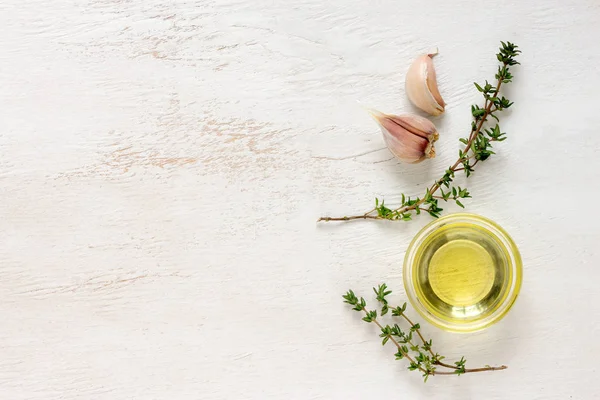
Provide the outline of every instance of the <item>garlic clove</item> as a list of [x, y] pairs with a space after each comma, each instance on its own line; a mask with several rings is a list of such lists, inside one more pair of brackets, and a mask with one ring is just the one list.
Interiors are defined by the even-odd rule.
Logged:
[[406, 74], [405, 85], [406, 92], [411, 102], [420, 109], [432, 115], [439, 115], [443, 113], [445, 109], [445, 103], [440, 94], [438, 89], [435, 69], [433, 63], [432, 57], [437, 54], [437, 48], [436, 50], [418, 57], [414, 61]]
[[376, 110], [368, 110], [379, 125], [383, 134], [384, 140], [389, 150], [401, 161], [408, 163], [417, 163], [422, 161], [427, 158], [431, 158], [435, 157], [435, 151], [433, 143], [440, 137], [433, 123], [425, 118], [415, 115], [390, 115], [382, 113]]

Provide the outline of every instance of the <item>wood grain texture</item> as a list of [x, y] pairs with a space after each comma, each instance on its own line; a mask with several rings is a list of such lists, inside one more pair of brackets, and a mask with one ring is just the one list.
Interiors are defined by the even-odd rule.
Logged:
[[[0, 310], [0, 399], [373, 399], [378, 397], [416, 399], [593, 399], [600, 393], [596, 357], [600, 354], [599, 219], [593, 207], [600, 192], [597, 94], [600, 87], [599, 3], [595, 0], [476, 3], [465, 1], [251, 1], [6, 0], [0, 3]], [[393, 299], [402, 302], [401, 262], [410, 239], [429, 219], [403, 223], [315, 224], [318, 216], [363, 211], [377, 194], [393, 204], [403, 191], [416, 194], [456, 157], [459, 139], [469, 125], [469, 104], [479, 100], [471, 82], [491, 79], [496, 69], [494, 53], [500, 40], [512, 40], [523, 48], [522, 64], [507, 94], [517, 103], [502, 124], [510, 137], [468, 183], [474, 197], [467, 210], [486, 215], [506, 227], [520, 247], [526, 270], [520, 299], [505, 320], [484, 332], [468, 335], [448, 334], [422, 323], [426, 332], [447, 356], [465, 355], [471, 365], [493, 363], [510, 365], [507, 371], [422, 382], [377, 343], [376, 332], [345, 309], [339, 296], [350, 287], [367, 294], [371, 286], [385, 280], [395, 291]], [[442, 94], [448, 104], [446, 115], [435, 120], [441, 135], [436, 159], [414, 167], [392, 161], [375, 126], [356, 101], [389, 112], [414, 111], [403, 94], [403, 75], [415, 55], [434, 46], [441, 50], [435, 61]]]

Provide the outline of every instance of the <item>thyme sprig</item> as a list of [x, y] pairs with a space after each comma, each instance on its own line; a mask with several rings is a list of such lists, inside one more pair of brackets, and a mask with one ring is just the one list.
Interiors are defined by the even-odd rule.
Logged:
[[[484, 97], [484, 106], [471, 105], [471, 112], [473, 119], [469, 136], [459, 140], [465, 146], [459, 152], [457, 161], [445, 171], [441, 178], [437, 180], [428, 188], [423, 196], [413, 198], [402, 194], [400, 207], [390, 208], [385, 205], [384, 201], [376, 198], [374, 208], [362, 214], [352, 216], [334, 217], [322, 217], [317, 221], [346, 221], [360, 219], [379, 219], [408, 221], [412, 219], [413, 212], [418, 215], [424, 212], [436, 218], [440, 216], [443, 209], [439, 204], [440, 200], [445, 202], [454, 201], [458, 206], [465, 208], [461, 200], [472, 197], [467, 189], [453, 184], [456, 173], [463, 170], [467, 178], [474, 172], [474, 168], [478, 163], [487, 160], [493, 153], [492, 144], [506, 140], [506, 133], [502, 132], [498, 123], [499, 119], [497, 113], [511, 107], [514, 103], [500, 94], [501, 85], [512, 82], [513, 77], [510, 67], [519, 64], [515, 59], [521, 52], [516, 45], [510, 42], [501, 42], [501, 46], [496, 56], [500, 64], [495, 76], [496, 84], [491, 84], [486, 79], [485, 84], [474, 83], [475, 87]], [[490, 122], [492, 118], [497, 122], [493, 126]]]
[[[444, 362], [445, 357], [432, 350], [432, 340], [427, 341], [422, 334], [420, 324], [413, 322], [405, 313], [407, 306], [406, 302], [402, 306], [390, 307], [386, 297], [393, 292], [384, 283], [373, 289], [377, 300], [381, 304], [380, 317], [385, 315], [391, 310], [392, 317], [401, 317], [409, 324], [409, 330], [405, 331], [396, 323], [392, 325], [384, 325], [379, 321], [377, 310], [367, 310], [367, 303], [363, 297], [358, 298], [351, 289], [343, 296], [344, 302], [350, 304], [353, 310], [364, 313], [363, 321], [377, 325], [381, 332], [379, 335], [382, 339], [382, 345], [392, 342], [398, 350], [395, 354], [396, 360], [406, 359], [409, 363], [408, 370], [413, 371], [420, 371], [426, 383], [430, 376], [441, 375], [460, 375], [469, 373], [502, 370], [508, 367], [504, 365], [493, 367], [488, 365], [480, 368], [466, 368], [466, 361], [464, 357], [452, 364]], [[437, 368], [446, 368], [442, 372]]]

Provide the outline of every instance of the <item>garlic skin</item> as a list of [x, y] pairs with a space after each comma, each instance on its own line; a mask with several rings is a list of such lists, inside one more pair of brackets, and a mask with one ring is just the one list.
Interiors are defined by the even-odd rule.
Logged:
[[388, 148], [396, 158], [407, 163], [419, 163], [425, 159], [435, 157], [434, 143], [440, 137], [434, 124], [430, 121], [420, 116], [407, 114], [403, 115], [391, 115], [382, 113], [376, 110], [369, 110], [371, 115], [379, 125], [383, 134], [384, 140]]
[[432, 115], [439, 115], [443, 113], [445, 109], [445, 104], [439, 92], [432, 57], [437, 54], [437, 48], [435, 50], [427, 54], [422, 55], [415, 59], [407, 72], [405, 80], [405, 90], [411, 102], [420, 109]]

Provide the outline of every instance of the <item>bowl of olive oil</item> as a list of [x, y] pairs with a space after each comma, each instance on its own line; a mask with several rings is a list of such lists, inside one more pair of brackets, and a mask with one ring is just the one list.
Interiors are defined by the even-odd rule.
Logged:
[[502, 228], [489, 219], [474, 214], [458, 213], [440, 218], [425, 226], [415, 237], [409, 246], [404, 261], [403, 275], [405, 288], [410, 301], [415, 309], [429, 322], [445, 330], [457, 332], [472, 332], [485, 328], [501, 319], [509, 310], [518, 296], [522, 279], [522, 264], [519, 252], [514, 242]]

